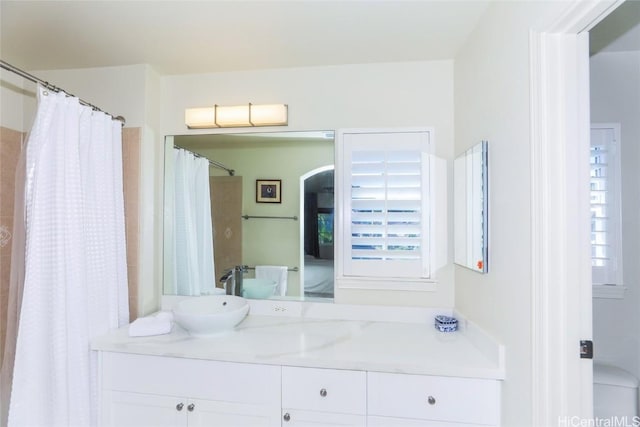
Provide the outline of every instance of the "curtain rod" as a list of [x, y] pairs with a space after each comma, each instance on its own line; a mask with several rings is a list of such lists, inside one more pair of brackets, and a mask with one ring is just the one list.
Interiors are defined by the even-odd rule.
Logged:
[[[74, 97], [76, 96], [70, 93], [24, 71], [6, 62], [7, 61], [0, 60], [0, 68], [7, 70], [24, 78], [35, 83], [39, 83], [46, 88], [55, 92], [63, 92], [69, 96]], [[106, 112], [94, 105], [83, 100], [78, 97], [80, 104], [90, 107], [95, 111], [99, 111], [104, 113], [110, 116], [115, 120], [122, 122], [123, 127], [126, 123], [126, 119], [122, 116], [115, 116], [111, 114]]]
[[208, 161], [210, 165], [224, 170], [228, 172], [230, 177], [235, 175], [235, 170], [228, 168], [222, 164], [216, 161], [209, 159], [208, 158], [204, 156], [187, 149], [174, 144], [174, 148], [177, 149], [181, 149], [186, 151], [192, 154], [197, 157], [206, 159]]
[[[287, 267], [288, 272], [289, 271], [298, 272], [299, 270], [300, 269], [296, 266], [292, 267]], [[253, 266], [247, 266], [246, 268], [250, 270], [254, 270], [257, 268]]]

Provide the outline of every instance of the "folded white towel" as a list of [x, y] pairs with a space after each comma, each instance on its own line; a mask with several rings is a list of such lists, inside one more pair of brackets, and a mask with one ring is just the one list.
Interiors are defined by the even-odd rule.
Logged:
[[135, 337], [159, 335], [170, 333], [173, 325], [173, 314], [170, 312], [160, 312], [152, 316], [142, 317], [137, 319], [129, 325], [129, 336]]
[[286, 266], [269, 266], [271, 265], [259, 266], [259, 265], [255, 267], [255, 274], [256, 278], [263, 279], [273, 280], [276, 284], [275, 294], [281, 296], [285, 296], [287, 291], [287, 286], [288, 270]]

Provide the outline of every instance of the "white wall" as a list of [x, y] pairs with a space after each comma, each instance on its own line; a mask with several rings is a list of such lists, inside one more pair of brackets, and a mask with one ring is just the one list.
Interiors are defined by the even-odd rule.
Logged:
[[456, 265], [455, 272], [456, 293], [455, 306], [464, 315], [481, 326], [505, 345], [507, 373], [503, 389], [503, 426], [531, 426], [532, 414], [531, 306], [532, 302], [530, 201], [531, 196], [529, 32], [533, 28], [543, 28], [553, 23], [568, 3], [550, 2], [496, 2], [490, 6], [479, 25], [455, 59], [455, 153], [459, 154], [481, 140], [488, 140], [489, 176], [489, 241], [488, 274], [482, 275]]
[[[301, 204], [299, 182], [301, 176], [320, 167], [334, 164], [334, 152], [332, 140], [313, 142], [293, 139], [276, 146], [269, 144], [248, 147], [239, 145], [212, 149], [200, 148], [198, 153], [215, 160], [234, 170], [236, 176], [242, 177], [242, 198], [243, 214], [255, 216], [300, 216], [300, 208]], [[284, 265], [290, 267], [300, 267], [300, 233], [301, 221], [254, 219], [242, 222], [242, 263], [250, 266], [261, 265]], [[281, 179], [281, 203], [256, 203], [256, 183], [257, 179]], [[300, 281], [300, 273], [289, 272], [287, 282], [287, 296], [301, 296]], [[227, 176], [226, 171], [211, 167], [210, 174], [216, 176]], [[216, 266], [223, 269], [230, 266]]]
[[163, 187], [154, 184], [164, 178], [164, 135], [161, 131], [161, 119], [162, 89], [161, 77], [149, 66], [145, 66], [145, 91], [144, 125], [142, 137], [140, 165], [140, 218], [139, 231], [140, 235], [139, 250], [139, 314], [146, 314], [156, 311], [159, 307], [162, 294], [163, 272], [162, 268], [155, 268], [163, 265], [163, 249], [162, 240], [156, 241], [155, 236], [161, 235], [163, 227], [162, 216], [157, 214], [157, 206], [162, 204], [163, 198]]
[[[184, 124], [184, 109], [190, 107], [255, 103], [285, 103], [289, 105], [289, 127], [258, 130], [334, 130], [342, 128], [363, 128], [432, 126], [435, 130], [436, 154], [450, 160], [453, 152], [453, 61], [440, 61], [334, 66], [284, 69], [193, 75], [169, 76], [163, 78], [162, 122], [164, 134], [183, 134], [212, 133], [212, 131], [189, 131]], [[438, 274], [443, 279], [436, 292], [343, 291], [335, 300], [341, 303], [409, 305], [448, 307], [453, 306], [453, 269], [451, 265]]]
[[[129, 127], [143, 127], [141, 166], [141, 190], [140, 311], [146, 313], [158, 308], [161, 291], [162, 265], [162, 204], [163, 136], [173, 134], [205, 133], [209, 131], [188, 131], [184, 124], [184, 108], [216, 104], [265, 103], [281, 102], [289, 105], [289, 126], [272, 130], [316, 130], [364, 127], [378, 127], [429, 126], [435, 128], [436, 154], [450, 160], [453, 152], [453, 61], [439, 61], [317, 67], [160, 77], [146, 65], [69, 70], [32, 71], [35, 75], [56, 85], [112, 114], [125, 116]], [[399, 293], [350, 291], [343, 294], [341, 302], [371, 304], [416, 305], [449, 307], [453, 306], [453, 267], [449, 266], [440, 272], [441, 283], [436, 292], [403, 292]]]
[[33, 109], [35, 104], [35, 84], [25, 81], [22, 77], [0, 68], [0, 126], [23, 132], [27, 131], [32, 122], [33, 118], [26, 117], [25, 112], [25, 108]]
[[640, 138], [640, 51], [622, 52], [600, 53], [591, 57], [591, 121], [595, 123], [621, 123], [622, 208], [623, 264], [623, 276], [624, 284], [627, 288], [623, 299], [612, 299], [594, 298], [593, 303], [595, 358], [613, 363], [640, 377], [640, 264], [637, 257], [640, 252], [640, 223], [637, 216], [640, 211]]
[[115, 116], [121, 115], [126, 118], [126, 127], [143, 127], [145, 123], [145, 91], [146, 65], [134, 65], [131, 66], [60, 70], [47, 70], [29, 71], [34, 75], [51, 83]]

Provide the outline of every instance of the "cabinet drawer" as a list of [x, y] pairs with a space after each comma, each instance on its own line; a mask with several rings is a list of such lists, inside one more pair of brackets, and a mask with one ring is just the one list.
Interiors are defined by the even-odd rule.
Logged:
[[106, 390], [118, 390], [139, 393], [181, 396], [192, 398], [258, 404], [276, 405], [280, 408], [280, 366], [275, 366], [222, 362], [192, 359], [104, 352], [102, 356], [102, 388]]
[[282, 367], [282, 407], [287, 408], [303, 409], [313, 411], [359, 414], [366, 415], [366, 372], [354, 371], [308, 368]]
[[371, 416], [367, 418], [367, 427], [479, 427], [479, 424], [453, 423], [444, 421], [417, 419], [400, 418], [390, 417], [383, 417]]
[[397, 374], [368, 373], [368, 414], [374, 416], [410, 418], [419, 419], [490, 425], [499, 425], [500, 413], [500, 385], [498, 381], [489, 380]]
[[282, 427], [367, 427], [367, 419], [365, 415], [360, 415], [340, 413], [322, 412], [316, 412], [285, 408], [282, 412]]

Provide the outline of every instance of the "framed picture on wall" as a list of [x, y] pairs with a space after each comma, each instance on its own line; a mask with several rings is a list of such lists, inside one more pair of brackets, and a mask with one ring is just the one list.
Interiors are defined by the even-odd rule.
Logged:
[[281, 203], [281, 180], [272, 180], [256, 180], [256, 203]]

